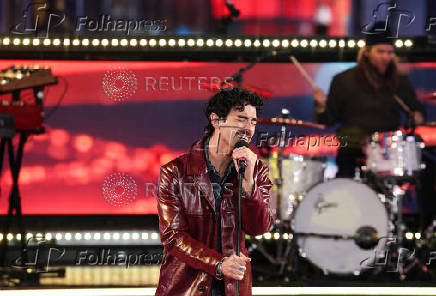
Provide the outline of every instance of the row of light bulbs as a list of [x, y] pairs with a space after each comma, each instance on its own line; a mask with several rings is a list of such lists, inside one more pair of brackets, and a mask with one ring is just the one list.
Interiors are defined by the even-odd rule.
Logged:
[[[78, 232], [74, 233], [63, 233], [57, 232], [59, 233], [35, 233], [37, 234], [29, 233], [26, 234], [26, 239], [44, 240], [50, 240], [55, 239], [59, 241], [62, 240], [70, 241], [71, 240], [141, 240], [158, 240], [160, 235], [156, 232], [146, 233], [148, 232], [137, 233], [139, 232], [128, 232], [120, 233], [116, 232], [112, 233], [108, 232], [100, 232], [88, 233], [90, 232], [82, 233]], [[17, 240], [21, 240], [21, 233], [15, 234], [9, 233], [5, 236], [7, 240], [11, 241], [15, 238]], [[4, 239], [4, 235], [0, 233], [0, 241]]]
[[[176, 47], [221, 47], [270, 48], [270, 47], [277, 48], [287, 48], [291, 47], [296, 48], [300, 47], [305, 48], [309, 47], [314, 48], [318, 47], [325, 48], [346, 48], [344, 47], [352, 48], [365, 46], [365, 41], [361, 39], [360, 40], [328, 39], [330, 40], [322, 39], [321, 40], [315, 39], [291, 39], [271, 39], [254, 40], [248, 39], [182, 39], [104, 39], [70, 39], [66, 38], [62, 40], [58, 38], [54, 39], [25, 38], [23, 39], [6, 37], [1, 39], [3, 46], [57, 46], [90, 47], [109, 46], [116, 47], [120, 46], [125, 47], [147, 46], [152, 47]], [[405, 47], [409, 48], [413, 46], [413, 41], [409, 39], [403, 40], [399, 39], [394, 42], [396, 47], [400, 48]]]
[[[254, 237], [257, 239], [263, 239], [261, 238], [268, 240], [273, 239], [277, 240], [281, 238], [280, 233], [265, 233], [265, 234], [257, 236]], [[407, 232], [405, 234], [405, 238], [409, 240], [416, 239], [418, 240], [421, 239], [421, 233], [417, 233]], [[286, 240], [289, 239], [293, 239], [293, 234], [291, 233], [284, 233], [283, 235], [282, 233], [282, 238]]]
[[[156, 232], [149, 233], [145, 232], [139, 233], [136, 232], [132, 233], [128, 232], [122, 233], [112, 233], [106, 232], [102, 233], [98, 232], [92, 233], [81, 233], [77, 232], [77, 233], [55, 233], [44, 233], [46, 234], [39, 233], [35, 234], [29, 233], [26, 234], [26, 238], [29, 239], [33, 238], [37, 240], [43, 240], [41, 239], [50, 240], [55, 239], [59, 241], [64, 240], [68, 241], [73, 239], [78, 240], [140, 240], [138, 239], [147, 240], [149, 239], [154, 240], [158, 240], [160, 235]], [[273, 239], [277, 240], [281, 237], [285, 240], [294, 238], [292, 233], [285, 233], [281, 236], [280, 233], [266, 233], [262, 235], [255, 236], [256, 239], [264, 239], [268, 240]], [[411, 240], [414, 238], [419, 240], [421, 237], [421, 233], [406, 232], [405, 235], [406, 239]], [[5, 238], [10, 241], [14, 239], [21, 240], [21, 234], [16, 234], [8, 233]], [[0, 233], [0, 241], [3, 240], [3, 234]]]

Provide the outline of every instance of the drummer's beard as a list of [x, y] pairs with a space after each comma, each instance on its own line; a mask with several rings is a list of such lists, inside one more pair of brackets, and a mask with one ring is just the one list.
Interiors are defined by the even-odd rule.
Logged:
[[383, 88], [387, 88], [387, 90], [393, 93], [397, 87], [400, 73], [398, 66], [397, 58], [395, 56], [388, 65], [384, 74], [379, 73], [376, 67], [372, 65], [368, 57], [362, 52], [359, 53], [358, 62], [359, 68], [363, 76], [369, 84], [375, 91], [379, 91]]

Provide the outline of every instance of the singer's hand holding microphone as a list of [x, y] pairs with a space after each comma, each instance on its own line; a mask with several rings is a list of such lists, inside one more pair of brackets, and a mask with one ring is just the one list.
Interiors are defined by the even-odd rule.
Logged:
[[239, 173], [240, 165], [244, 165], [242, 164], [245, 163], [245, 171], [243, 179], [243, 183], [242, 186], [245, 192], [249, 195], [251, 195], [254, 181], [253, 182], [254, 173], [254, 169], [257, 159], [257, 155], [248, 148], [248, 142], [241, 140], [236, 143], [233, 151], [232, 156], [237, 172]]

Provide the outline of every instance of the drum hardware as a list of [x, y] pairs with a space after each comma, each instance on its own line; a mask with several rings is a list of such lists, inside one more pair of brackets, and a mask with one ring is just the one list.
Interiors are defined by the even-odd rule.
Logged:
[[[274, 192], [271, 201], [271, 205], [275, 211], [275, 222], [272, 230], [279, 234], [280, 238], [277, 242], [275, 250], [275, 254], [271, 254], [265, 247], [262, 240], [255, 239], [253, 244], [248, 249], [249, 251], [256, 250], [260, 252], [270, 263], [279, 266], [277, 276], [282, 277], [283, 275], [285, 281], [289, 281], [289, 276], [286, 272], [290, 266], [290, 262], [296, 257], [298, 248], [292, 236], [287, 239], [282, 239], [284, 234], [291, 231], [290, 222], [295, 207], [307, 190], [314, 185], [323, 181], [324, 171], [324, 165], [319, 161], [312, 161], [301, 155], [285, 155], [284, 152], [287, 143], [286, 138], [286, 126], [302, 126], [324, 128], [325, 126], [293, 119], [289, 118], [289, 110], [283, 108], [280, 116], [275, 118], [258, 118], [257, 122], [267, 124], [280, 125], [280, 131], [275, 135], [277, 151], [274, 155], [267, 143], [266, 161], [270, 170], [270, 178], [274, 183]], [[314, 170], [321, 172], [314, 174]], [[318, 175], [322, 175], [321, 179]]]

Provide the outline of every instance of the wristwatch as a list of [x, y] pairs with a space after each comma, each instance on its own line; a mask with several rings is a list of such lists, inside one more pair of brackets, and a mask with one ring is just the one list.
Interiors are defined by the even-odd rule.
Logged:
[[218, 264], [216, 271], [216, 277], [220, 279], [223, 279], [223, 274], [221, 268], [222, 270], [222, 265], [225, 259], [229, 258], [227, 257], [223, 257], [225, 258], [222, 258]]

